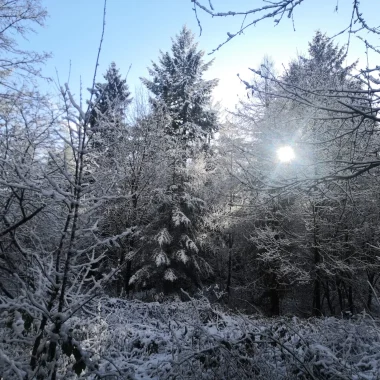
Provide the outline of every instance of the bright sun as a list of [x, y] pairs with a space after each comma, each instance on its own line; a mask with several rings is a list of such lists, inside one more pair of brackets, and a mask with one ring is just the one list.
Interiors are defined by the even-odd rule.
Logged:
[[279, 148], [277, 151], [277, 156], [280, 161], [284, 163], [290, 162], [291, 161], [295, 159], [295, 153], [292, 147], [288, 146], [286, 146]]

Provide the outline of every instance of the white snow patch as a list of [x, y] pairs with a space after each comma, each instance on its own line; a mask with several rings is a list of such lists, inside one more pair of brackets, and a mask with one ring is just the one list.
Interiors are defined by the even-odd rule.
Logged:
[[177, 278], [177, 277], [174, 272], [171, 268], [170, 268], [166, 270], [164, 274], [164, 279], [168, 281], [174, 282]]

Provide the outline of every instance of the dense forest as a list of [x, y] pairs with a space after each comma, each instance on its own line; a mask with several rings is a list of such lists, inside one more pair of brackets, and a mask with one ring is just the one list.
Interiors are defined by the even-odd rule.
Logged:
[[[133, 95], [112, 56], [108, 70], [78, 97], [64, 83], [59, 88], [59, 102], [40, 92], [34, 83], [49, 55], [19, 49], [15, 35], [27, 36], [33, 28], [44, 24], [47, 14], [39, 0], [0, 1], [0, 380], [106, 379], [380, 379], [380, 191], [379, 66], [360, 68], [357, 62], [347, 62], [347, 46], [340, 46], [320, 30], [309, 41], [308, 52], [289, 62], [282, 72], [276, 72], [274, 61], [265, 56], [250, 78], [241, 78], [243, 99], [227, 114], [212, 98], [219, 79], [206, 80], [204, 75], [213, 63], [198, 46], [193, 32], [185, 26], [173, 37], [171, 49], [153, 60], [145, 78], [140, 78], [144, 91]], [[292, 10], [301, 2], [282, 0], [244, 14], [270, 12], [261, 18], [276, 17]], [[378, 38], [380, 30], [367, 25], [354, 0], [352, 22]], [[214, 13], [212, 5], [192, 0], [197, 21], [199, 12]], [[380, 51], [366, 40], [363, 44], [375, 53]], [[240, 31], [227, 39], [239, 38]]]

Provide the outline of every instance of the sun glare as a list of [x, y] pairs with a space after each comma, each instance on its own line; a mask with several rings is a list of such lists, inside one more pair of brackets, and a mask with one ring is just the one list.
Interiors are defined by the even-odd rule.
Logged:
[[286, 146], [279, 148], [277, 151], [277, 156], [280, 161], [284, 163], [286, 163], [290, 162], [295, 159], [295, 153], [292, 147], [288, 146]]

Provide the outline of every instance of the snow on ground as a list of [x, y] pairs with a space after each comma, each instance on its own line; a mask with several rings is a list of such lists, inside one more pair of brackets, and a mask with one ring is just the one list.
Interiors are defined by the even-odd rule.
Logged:
[[[63, 334], [79, 344], [77, 348], [63, 345], [58, 365], [60, 379], [77, 379], [75, 372], [81, 372], [81, 378], [94, 379], [127, 379], [131, 380], [192, 379], [200, 380], [285, 379], [380, 379], [380, 322], [364, 314], [348, 319], [325, 318], [305, 320], [281, 317], [272, 319], [231, 313], [211, 304], [205, 299], [193, 299], [188, 302], [175, 301], [160, 303], [148, 303], [110, 298], [101, 298], [94, 301], [69, 320]], [[22, 331], [23, 323], [19, 316], [15, 316], [13, 325], [0, 323], [0, 373], [4, 373], [4, 363], [12, 363], [17, 367], [24, 356], [25, 370], [29, 360], [30, 349], [14, 338], [12, 342], [7, 338], [16, 333], [26, 335], [33, 343], [32, 330]], [[17, 374], [11, 375], [12, 371], [8, 371], [8, 380], [20, 378]], [[85, 359], [87, 365], [82, 367], [77, 357]]]
[[140, 379], [323, 379], [380, 379], [380, 325], [367, 315], [361, 315], [349, 320], [341, 320], [334, 318], [303, 320], [296, 318], [265, 319], [223, 312], [203, 299], [188, 302], [147, 303], [114, 299], [98, 300], [97, 311], [91, 318], [77, 319], [77, 329], [73, 332], [86, 349], [94, 351], [93, 360], [100, 360], [99, 372], [113, 374], [113, 378]]

